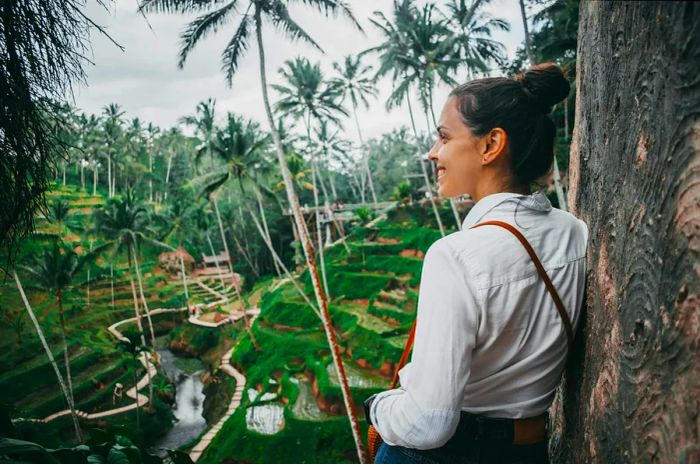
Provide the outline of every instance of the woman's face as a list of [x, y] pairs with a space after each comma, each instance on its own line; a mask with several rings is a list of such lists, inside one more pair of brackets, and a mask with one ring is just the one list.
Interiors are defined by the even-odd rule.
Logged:
[[482, 172], [482, 162], [480, 140], [463, 122], [457, 104], [458, 98], [453, 96], [448, 99], [443, 108], [438, 125], [438, 139], [428, 155], [428, 159], [435, 163], [438, 179], [438, 193], [441, 197], [450, 198], [469, 193], [473, 197], [477, 182]]

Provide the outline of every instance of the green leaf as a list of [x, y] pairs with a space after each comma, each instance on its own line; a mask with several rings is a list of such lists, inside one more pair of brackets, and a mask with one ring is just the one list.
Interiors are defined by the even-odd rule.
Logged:
[[108, 455], [107, 464], [131, 464], [126, 454], [116, 448], [112, 448]]

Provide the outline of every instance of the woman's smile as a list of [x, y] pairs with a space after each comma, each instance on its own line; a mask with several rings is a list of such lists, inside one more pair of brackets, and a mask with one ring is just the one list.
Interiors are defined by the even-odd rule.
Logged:
[[444, 176], [446, 171], [444, 167], [438, 166], [437, 169], [437, 175], [438, 181], [440, 181], [442, 180]]

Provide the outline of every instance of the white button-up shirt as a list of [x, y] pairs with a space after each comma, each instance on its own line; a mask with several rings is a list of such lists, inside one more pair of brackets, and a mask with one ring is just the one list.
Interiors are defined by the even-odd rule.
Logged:
[[383, 392], [376, 396], [370, 408], [371, 421], [387, 444], [419, 449], [442, 447], [454, 434], [462, 411], [494, 417], [523, 418], [536, 416], [546, 411], [553, 400], [567, 354], [567, 338], [561, 318], [551, 297], [527, 252], [512, 233], [498, 226], [469, 229], [472, 225], [489, 220], [500, 220], [515, 226], [530, 242], [558, 292], [575, 330], [582, 302], [585, 279], [585, 259], [588, 234], [587, 225], [570, 214], [553, 208], [545, 195], [538, 192], [531, 195], [500, 193], [490, 195], [477, 202], [464, 220], [462, 229], [435, 242], [424, 257], [418, 302], [416, 335], [411, 361], [399, 372], [400, 388]]

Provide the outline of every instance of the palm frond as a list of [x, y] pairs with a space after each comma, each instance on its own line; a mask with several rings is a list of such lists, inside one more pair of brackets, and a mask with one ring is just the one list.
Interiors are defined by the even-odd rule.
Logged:
[[222, 69], [226, 74], [226, 82], [230, 87], [232, 84], [233, 77], [238, 67], [238, 62], [242, 55], [248, 48], [248, 42], [250, 27], [252, 20], [248, 14], [243, 15], [236, 31], [224, 50], [222, 57]]
[[196, 45], [202, 39], [208, 34], [216, 31], [226, 22], [228, 14], [235, 11], [237, 1], [232, 1], [218, 9], [205, 13], [197, 18], [189, 24], [180, 36], [181, 40], [181, 47], [179, 53], [178, 68], [183, 68], [187, 57], [190, 52]]

